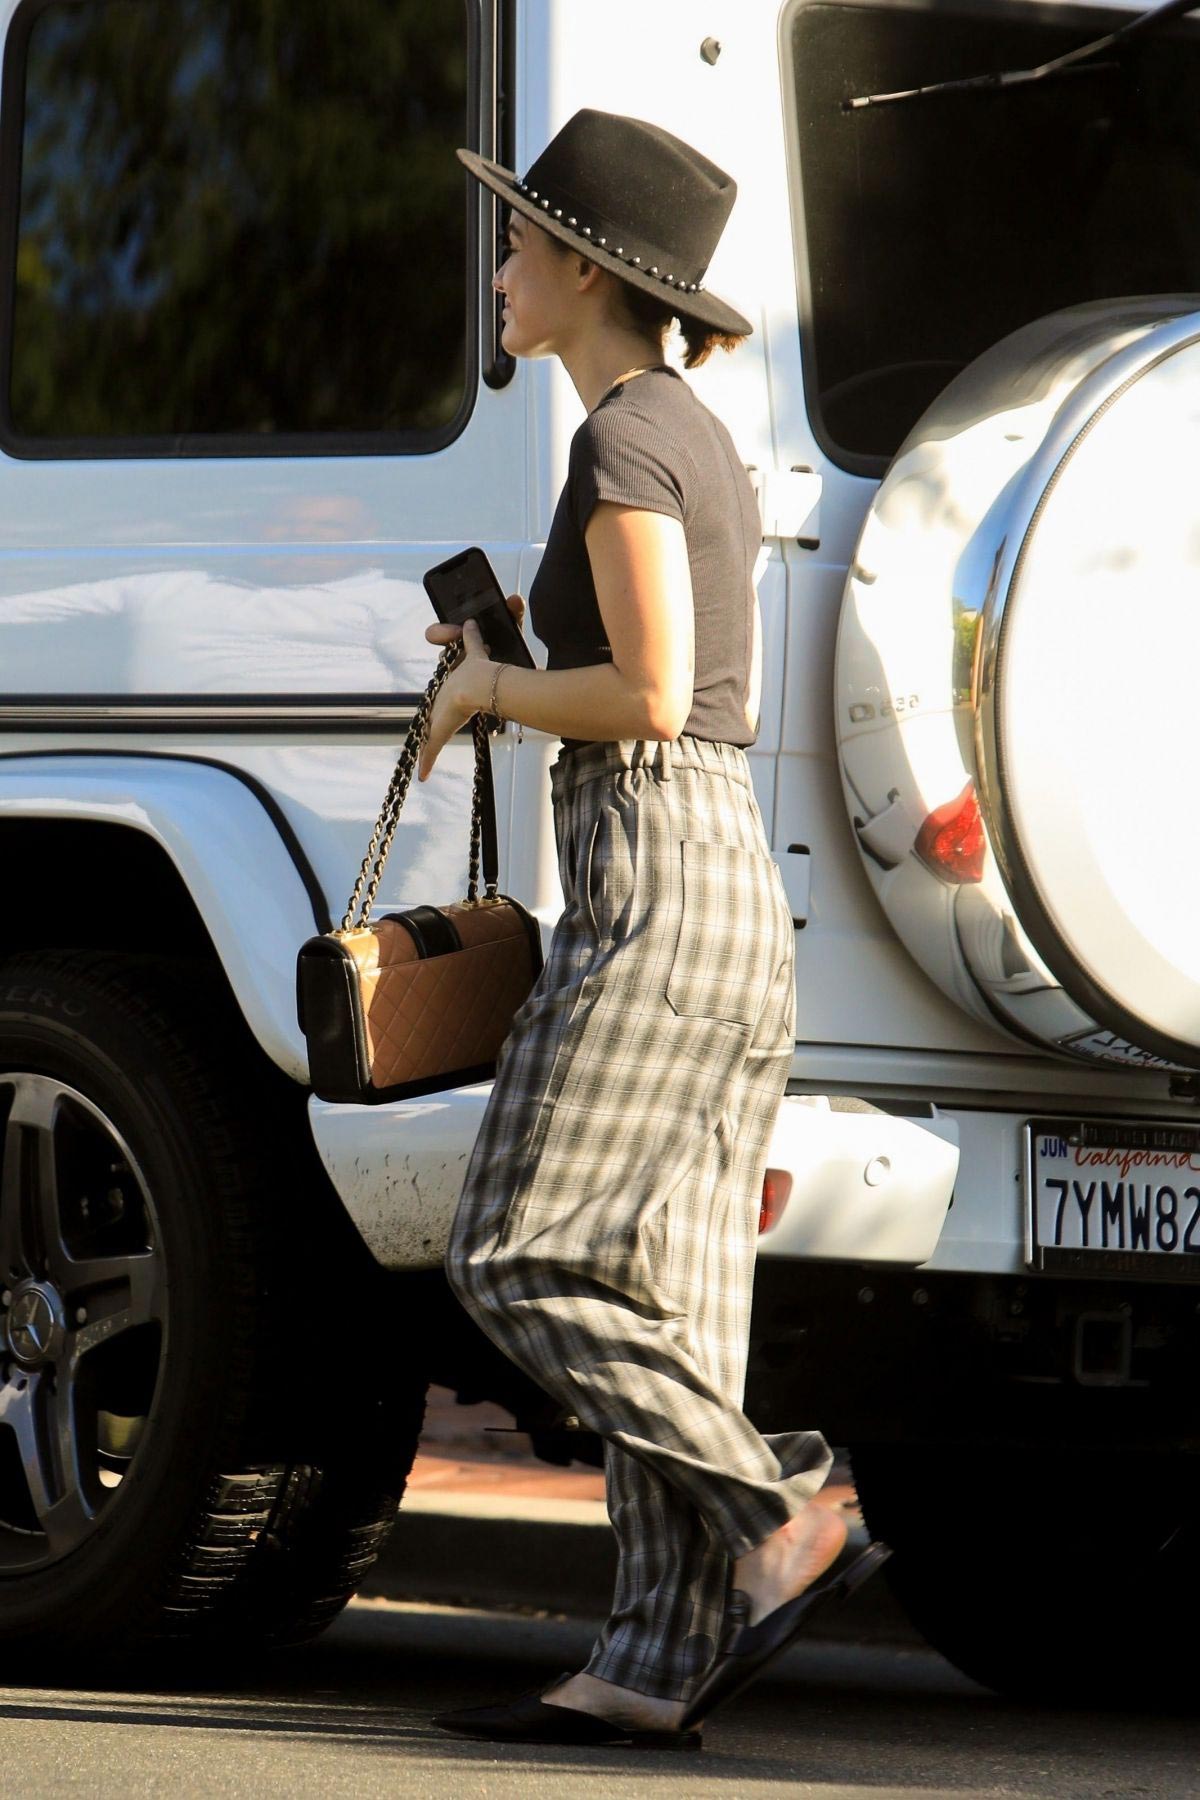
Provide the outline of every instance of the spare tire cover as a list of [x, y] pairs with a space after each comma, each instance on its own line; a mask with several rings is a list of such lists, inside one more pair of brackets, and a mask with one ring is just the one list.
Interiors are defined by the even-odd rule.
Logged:
[[968, 1011], [1042, 1045], [1087, 1058], [1143, 1066], [1200, 1067], [1200, 751], [1196, 729], [1200, 658], [1200, 295], [1109, 301], [1062, 311], [1010, 335], [964, 371], [929, 409], [897, 454], [866, 518], [846, 585], [836, 660], [836, 714], [841, 775], [864, 862], [888, 916], [918, 962]]

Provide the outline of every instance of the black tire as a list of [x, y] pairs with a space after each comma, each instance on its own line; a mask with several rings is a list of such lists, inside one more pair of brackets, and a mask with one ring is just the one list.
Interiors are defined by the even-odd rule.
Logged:
[[1194, 1459], [1064, 1448], [1028, 1450], [887, 1445], [855, 1448], [853, 1466], [867, 1529], [893, 1546], [887, 1576], [913, 1622], [935, 1648], [973, 1679], [1006, 1695], [1046, 1704], [1195, 1706], [1194, 1682], [1184, 1650], [1200, 1592], [1200, 1473]]
[[[397, 1439], [353, 1441], [353, 1422], [372, 1401], [340, 1407], [341, 1436], [301, 1429], [306, 1417], [327, 1407], [319, 1382], [297, 1387], [314, 1351], [295, 1285], [301, 1256], [311, 1289], [324, 1242], [312, 1233], [312, 1196], [296, 1193], [296, 1160], [278, 1140], [280, 1079], [248, 1043], [244, 1027], [211, 969], [89, 952], [38, 952], [0, 963], [0, 1133], [7, 1148], [0, 1183], [0, 1291], [7, 1293], [0, 1344], [0, 1644], [49, 1653], [236, 1640], [295, 1641], [322, 1628], [349, 1596], [389, 1526], [416, 1440], [399, 1402]], [[55, 1457], [45, 1429], [60, 1426], [65, 1455]], [[13, 1428], [37, 1418], [42, 1434]]]
[[290, 1466], [278, 1502], [246, 1568], [220, 1605], [205, 1633], [224, 1642], [280, 1648], [308, 1641], [325, 1629], [358, 1590], [391, 1534], [418, 1442], [424, 1409], [424, 1380], [401, 1385], [385, 1399], [350, 1408], [346, 1422], [357, 1427], [323, 1450], [320, 1463], [301, 1463]]

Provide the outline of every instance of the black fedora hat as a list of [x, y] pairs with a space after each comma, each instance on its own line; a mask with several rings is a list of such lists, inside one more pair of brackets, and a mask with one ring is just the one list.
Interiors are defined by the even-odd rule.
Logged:
[[456, 154], [472, 174], [511, 207], [622, 280], [660, 297], [676, 312], [726, 333], [749, 334], [753, 328], [743, 316], [704, 288], [704, 276], [736, 196], [734, 179], [687, 144], [653, 123], [586, 108], [576, 113], [550, 142], [523, 178], [495, 163], [461, 147]]

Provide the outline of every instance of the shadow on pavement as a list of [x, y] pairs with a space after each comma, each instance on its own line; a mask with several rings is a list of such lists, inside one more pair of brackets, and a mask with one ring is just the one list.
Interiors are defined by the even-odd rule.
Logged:
[[438, 1769], [449, 1793], [472, 1771], [492, 1770], [508, 1793], [507, 1774], [602, 1773], [625, 1795], [666, 1782], [687, 1793], [779, 1783], [828, 1795], [890, 1791], [907, 1795], [1039, 1795], [1061, 1799], [1194, 1794], [1200, 1724], [1175, 1716], [1029, 1709], [1005, 1702], [975, 1686], [929, 1651], [813, 1642], [796, 1647], [762, 1683], [711, 1723], [702, 1757], [604, 1749], [558, 1749], [478, 1743], [445, 1737], [427, 1723], [432, 1711], [520, 1692], [582, 1662], [594, 1630], [586, 1621], [359, 1602], [313, 1645], [268, 1656], [166, 1662], [160, 1657], [107, 1671], [88, 1666], [39, 1672], [23, 1669], [21, 1689], [0, 1690], [0, 1723], [36, 1720], [270, 1734], [280, 1747], [315, 1740], [351, 1751], [364, 1775], [378, 1753], [395, 1758], [394, 1776]]

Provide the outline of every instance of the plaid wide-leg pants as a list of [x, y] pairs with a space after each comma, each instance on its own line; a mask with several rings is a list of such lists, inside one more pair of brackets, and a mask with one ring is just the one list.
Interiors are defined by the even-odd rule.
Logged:
[[779, 873], [770, 856], [744, 750], [687, 737], [668, 743], [628, 740], [564, 751], [551, 773], [564, 909], [544, 970], [505, 1043], [455, 1220], [446, 1268], [460, 1300], [507, 1354], [606, 1441], [607, 1497], [620, 1551], [614, 1608], [586, 1667], [596, 1677], [655, 1696], [681, 1698], [710, 1662], [719, 1640], [731, 1559], [756, 1545], [804, 1506], [827, 1476], [831, 1454], [815, 1431], [763, 1437], [741, 1411], [762, 1173], [794, 1046], [793, 928]]

